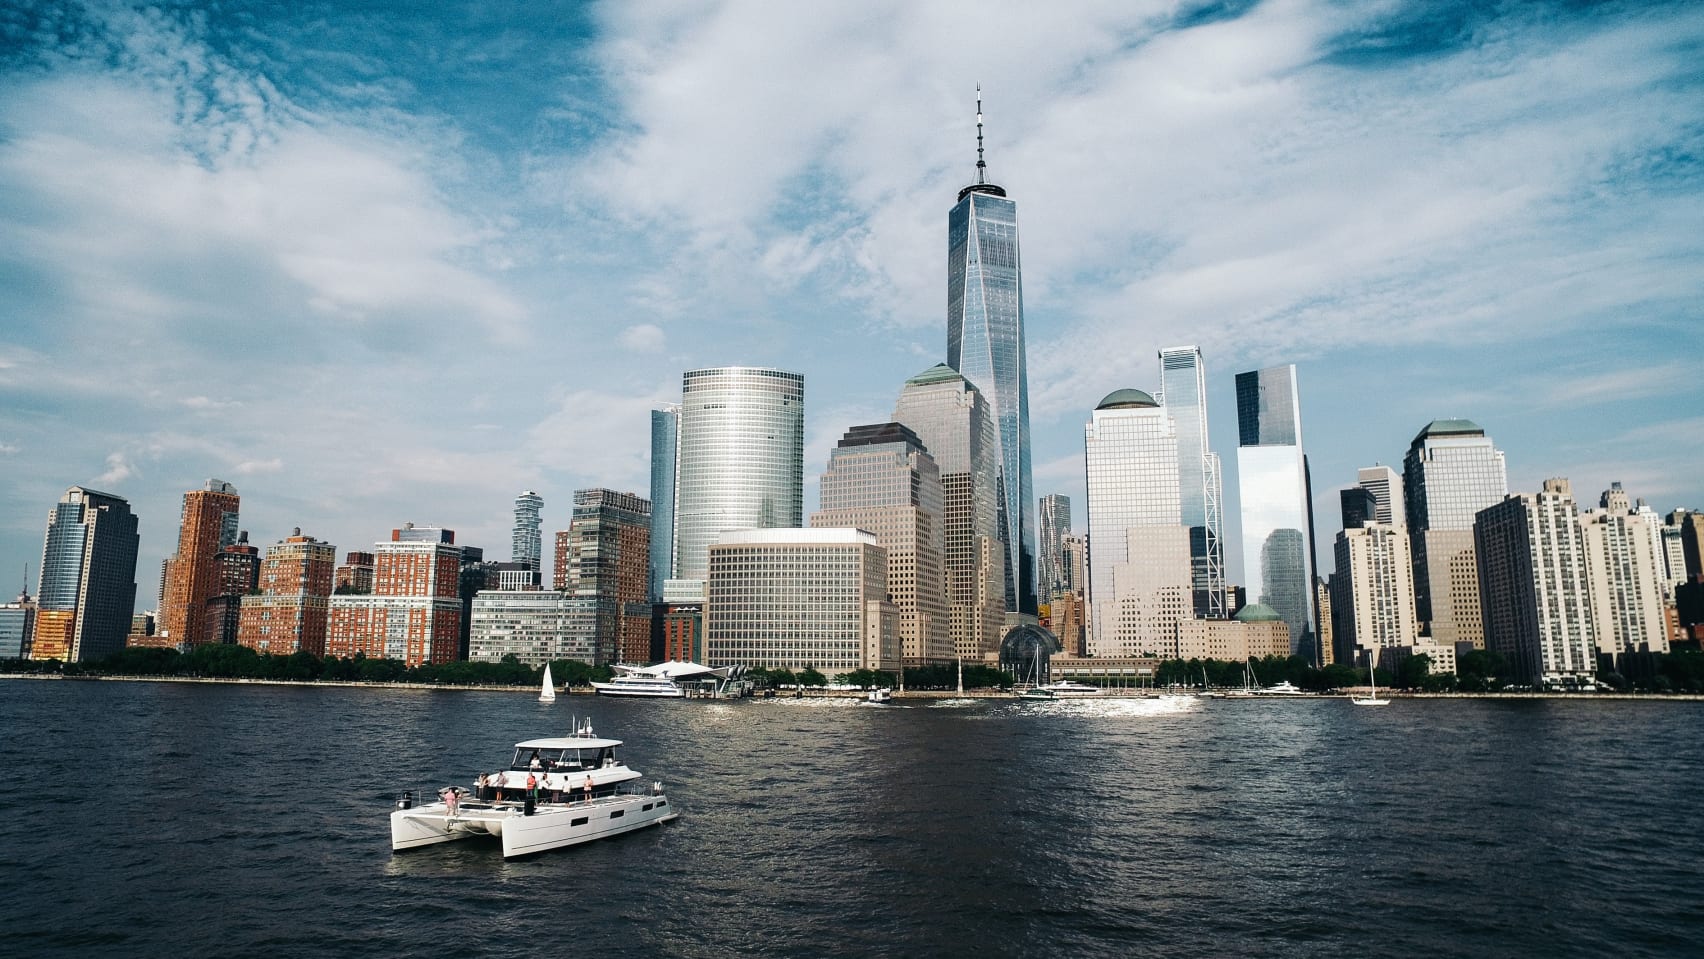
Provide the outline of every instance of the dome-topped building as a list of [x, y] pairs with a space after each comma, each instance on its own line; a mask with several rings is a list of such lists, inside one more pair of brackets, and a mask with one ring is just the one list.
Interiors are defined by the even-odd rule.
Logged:
[[1143, 408], [1156, 408], [1160, 405], [1151, 394], [1137, 389], [1121, 389], [1109, 394], [1097, 405], [1096, 410], [1138, 409]]

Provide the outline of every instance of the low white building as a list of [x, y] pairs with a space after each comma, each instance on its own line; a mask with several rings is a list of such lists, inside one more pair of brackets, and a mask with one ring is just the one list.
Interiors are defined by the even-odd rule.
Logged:
[[594, 597], [574, 597], [556, 591], [520, 590], [482, 590], [472, 601], [468, 660], [475, 662], [498, 662], [511, 653], [526, 665], [537, 667], [554, 660], [569, 659], [600, 666], [605, 660], [598, 641], [599, 601]]

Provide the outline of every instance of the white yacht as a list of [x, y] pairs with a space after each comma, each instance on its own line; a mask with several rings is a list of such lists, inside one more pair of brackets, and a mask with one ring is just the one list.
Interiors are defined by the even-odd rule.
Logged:
[[1062, 680], [1035, 687], [1035, 689], [1044, 690], [1053, 695], [1049, 698], [1074, 698], [1097, 697], [1105, 695], [1105, 690], [1100, 687], [1068, 680]]
[[669, 661], [650, 666], [641, 666], [617, 664], [612, 667], [616, 674], [610, 682], [591, 684], [598, 695], [658, 698], [681, 698], [689, 696], [689, 685], [693, 695], [714, 695], [720, 697], [735, 694], [740, 686], [749, 689], [749, 683], [736, 682], [745, 667], [733, 666], [713, 668], [689, 662]]
[[1297, 687], [1286, 679], [1274, 685], [1257, 691], [1257, 695], [1266, 696], [1289, 696], [1310, 695], [1307, 691]]
[[625, 765], [614, 756], [620, 741], [594, 737], [589, 722], [569, 737], [535, 739], [517, 743], [509, 768], [481, 776], [472, 790], [454, 786], [440, 791], [440, 801], [417, 806], [409, 793], [399, 799], [391, 817], [392, 851], [467, 839], [488, 838], [500, 841], [504, 857], [522, 856], [618, 834], [675, 819], [678, 815], [659, 782], [646, 784], [641, 773]]
[[591, 682], [597, 695], [657, 698], [684, 698], [686, 691], [672, 679], [635, 672], [618, 674], [608, 682]]

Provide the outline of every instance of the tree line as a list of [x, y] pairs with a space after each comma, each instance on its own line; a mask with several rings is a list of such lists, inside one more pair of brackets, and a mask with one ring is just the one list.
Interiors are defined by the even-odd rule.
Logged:
[[[12, 659], [0, 660], [0, 672], [96, 677], [105, 676], [155, 676], [197, 678], [356, 682], [396, 682], [461, 686], [536, 686], [542, 682], [543, 667], [529, 667], [512, 654], [497, 662], [466, 661], [410, 666], [397, 659], [369, 658], [359, 653], [352, 658], [320, 657], [308, 652], [269, 654], [234, 644], [207, 644], [180, 653], [177, 649], [128, 647], [97, 661], [73, 663]], [[594, 666], [575, 660], [560, 660], [550, 663], [553, 681], [576, 687], [612, 677], [609, 666]]]

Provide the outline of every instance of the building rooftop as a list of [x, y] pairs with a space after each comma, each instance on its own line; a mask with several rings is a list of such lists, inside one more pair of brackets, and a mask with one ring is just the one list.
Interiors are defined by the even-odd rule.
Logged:
[[1484, 430], [1474, 422], [1464, 419], [1439, 419], [1431, 422], [1416, 435], [1414, 442], [1419, 443], [1429, 437], [1460, 436], [1484, 436]]
[[1247, 604], [1232, 617], [1235, 621], [1244, 622], [1272, 622], [1281, 621], [1282, 618], [1278, 612], [1268, 605], [1256, 602]]
[[927, 385], [951, 382], [967, 382], [959, 372], [945, 363], [941, 363], [912, 377], [906, 381], [906, 386], [917, 385]]
[[1160, 405], [1151, 394], [1135, 389], [1121, 389], [1109, 394], [1097, 405], [1096, 410], [1102, 410], [1148, 408], [1156, 408]]

